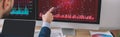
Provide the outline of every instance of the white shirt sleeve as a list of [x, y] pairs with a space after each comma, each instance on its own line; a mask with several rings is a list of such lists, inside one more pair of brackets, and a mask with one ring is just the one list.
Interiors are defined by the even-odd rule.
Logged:
[[50, 23], [46, 22], [43, 22], [42, 27], [46, 27], [50, 28]]

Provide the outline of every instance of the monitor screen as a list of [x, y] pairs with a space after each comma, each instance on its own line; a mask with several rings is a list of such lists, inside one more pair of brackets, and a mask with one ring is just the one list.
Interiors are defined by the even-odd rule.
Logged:
[[9, 15], [3, 18], [12, 19], [35, 19], [35, 9], [33, 5], [34, 5], [34, 1], [32, 0], [14, 0], [14, 2], [13, 7], [9, 13]]
[[40, 20], [42, 19], [42, 15], [48, 11], [51, 7], [55, 7], [55, 8], [52, 13], [53, 13], [54, 17], [54, 21], [70, 22], [85, 23], [90, 23], [99, 24], [100, 16], [100, 12], [101, 0], [38, 0], [37, 9], [38, 7], [37, 11], [38, 9], [37, 19]]
[[6, 36], [4, 37], [33, 37], [34, 35], [35, 25], [35, 21], [28, 21], [14, 20], [5, 20], [4, 23], [2, 31], [2, 34]]
[[2, 18], [9, 19], [19, 19], [34, 20], [42, 20], [42, 15], [46, 13], [51, 7], [55, 7], [55, 8], [52, 12], [54, 16], [54, 21], [70, 22], [81, 23], [86, 23], [99, 24], [100, 18], [101, 3], [101, 0], [14, 0], [14, 4], [11, 10], [10, 12], [9, 10], [9, 15]]

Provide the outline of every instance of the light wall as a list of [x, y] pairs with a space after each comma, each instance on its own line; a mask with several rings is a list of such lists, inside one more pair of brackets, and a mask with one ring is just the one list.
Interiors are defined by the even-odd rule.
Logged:
[[120, 29], [120, 0], [102, 0], [102, 4], [101, 15], [101, 23], [100, 24], [102, 28], [111, 29]]

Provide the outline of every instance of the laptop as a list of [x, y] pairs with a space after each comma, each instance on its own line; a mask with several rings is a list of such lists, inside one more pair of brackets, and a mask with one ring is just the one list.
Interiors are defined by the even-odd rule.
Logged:
[[4, 37], [34, 37], [34, 33], [35, 25], [35, 21], [31, 21], [17, 20], [5, 20], [4, 23], [2, 31], [2, 34], [6, 36]]

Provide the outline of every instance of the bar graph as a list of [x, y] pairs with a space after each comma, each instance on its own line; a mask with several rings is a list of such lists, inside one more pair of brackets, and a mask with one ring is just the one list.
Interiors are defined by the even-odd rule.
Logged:
[[35, 20], [35, 16], [37, 15], [35, 15], [36, 11], [35, 13], [35, 7], [34, 9], [35, 5], [34, 6], [35, 1], [34, 3], [35, 0], [14, 0], [14, 3], [13, 8], [12, 6], [10, 13], [9, 11], [9, 15], [4, 17], [6, 19], [20, 19], [31, 20]]
[[23, 16], [25, 15], [29, 15], [32, 11], [31, 12], [32, 8], [30, 7], [32, 7], [31, 3], [32, 5], [32, 1], [30, 0], [15, 0], [14, 5], [14, 7], [13, 7], [11, 12], [9, 13], [12, 15], [23, 15]]
[[26, 6], [23, 10], [20, 8], [18, 8], [18, 10], [15, 8], [13, 8], [10, 14], [19, 15], [29, 15], [29, 10]]

